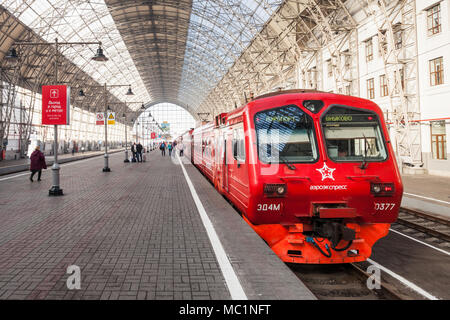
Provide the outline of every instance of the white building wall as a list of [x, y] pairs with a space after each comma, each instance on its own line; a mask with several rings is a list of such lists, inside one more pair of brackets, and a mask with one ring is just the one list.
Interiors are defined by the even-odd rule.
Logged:
[[[449, 23], [450, 11], [450, 0], [441, 1], [421, 0], [416, 1], [418, 52], [419, 96], [420, 95], [421, 119], [429, 119], [450, 118], [450, 27]], [[429, 122], [423, 122], [421, 126], [423, 159], [430, 174], [434, 174], [450, 176], [450, 155], [448, 152], [448, 138], [450, 134], [450, 120], [446, 119], [446, 124], [447, 148], [447, 160], [438, 160], [432, 159], [431, 140], [431, 130]], [[441, 10], [441, 25], [442, 31], [437, 34], [429, 36], [427, 30], [427, 9], [440, 2]], [[430, 86], [430, 72], [429, 61], [439, 57], [443, 57], [444, 75], [444, 83], [440, 85]]]
[[[416, 93], [418, 96], [421, 116], [420, 120], [450, 118], [450, 26], [449, 22], [450, 12], [450, 0], [416, 0], [417, 63], [418, 89]], [[378, 104], [386, 116], [391, 110], [391, 100], [389, 96], [381, 97], [380, 76], [385, 73], [391, 83], [389, 90], [392, 91], [393, 77], [393, 72], [390, 66], [387, 71], [382, 56], [379, 50], [378, 27], [383, 25], [383, 16], [380, 11], [375, 17], [364, 18], [362, 11], [351, 12], [358, 24], [357, 32], [358, 42], [358, 55], [359, 87], [360, 97], [368, 99], [367, 80], [373, 77], [374, 81], [375, 98], [371, 100]], [[433, 160], [431, 150], [431, 138], [430, 121], [421, 121], [421, 136], [422, 158], [424, 162], [424, 166], [430, 174], [450, 176], [450, 154], [449, 149], [450, 119], [446, 119], [447, 150], [447, 160]], [[328, 76], [328, 67], [327, 60], [331, 58], [328, 49], [324, 47], [318, 54], [322, 63], [317, 69], [321, 77], [317, 89], [325, 91], [339, 93], [334, 76]], [[427, 36], [427, 14], [426, 9], [439, 2], [441, 6], [441, 18], [442, 32], [432, 36]], [[439, 57], [443, 57], [444, 73], [444, 84], [430, 87], [430, 79], [429, 60]], [[371, 38], [373, 42], [373, 60], [366, 62], [366, 54], [365, 41]], [[302, 70], [298, 72], [300, 88], [306, 83], [306, 87], [310, 88], [307, 81], [303, 81]], [[395, 15], [394, 23], [400, 22], [402, 16], [401, 12]], [[395, 142], [395, 131], [392, 127], [391, 138]], [[389, 7], [393, 2], [386, 1]], [[345, 95], [345, 87], [342, 91]], [[408, 87], [407, 92], [412, 90]], [[352, 85], [356, 86], [357, 81]]]

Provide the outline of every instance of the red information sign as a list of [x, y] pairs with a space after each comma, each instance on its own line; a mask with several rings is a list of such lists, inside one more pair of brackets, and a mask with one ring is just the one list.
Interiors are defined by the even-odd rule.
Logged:
[[42, 125], [68, 125], [70, 122], [70, 87], [63, 85], [49, 85], [45, 86], [42, 86]]
[[155, 139], [156, 138], [156, 134], [157, 133], [153, 132], [151, 134], [151, 139]]

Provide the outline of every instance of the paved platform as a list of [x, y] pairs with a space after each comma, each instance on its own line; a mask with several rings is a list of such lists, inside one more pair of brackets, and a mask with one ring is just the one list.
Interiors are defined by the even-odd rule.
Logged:
[[[230, 299], [231, 295], [185, 178], [180, 165], [174, 164], [168, 157], [162, 158], [158, 152], [151, 152], [146, 163], [123, 163], [123, 153], [113, 154], [110, 159], [111, 173], [102, 173], [103, 159], [99, 157], [63, 165], [61, 169], [61, 186], [66, 194], [61, 197], [48, 197], [48, 190], [51, 184], [51, 172], [44, 171], [41, 182], [30, 183], [27, 175], [6, 176], [0, 180], [0, 299]], [[248, 299], [314, 299], [313, 295], [272, 252], [231, 207], [191, 165], [186, 165], [186, 169], [194, 184], [242, 286]], [[81, 290], [68, 290], [66, 283], [69, 276], [66, 271], [71, 264], [81, 268]]]
[[414, 209], [418, 209], [423, 211], [450, 218], [450, 178], [431, 175], [402, 175], [402, 179], [404, 186], [404, 196], [402, 202], [402, 206]]
[[[29, 157], [25, 159], [13, 160], [4, 160], [0, 161], [0, 176], [23, 171], [29, 170], [30, 161]], [[58, 155], [58, 163], [62, 164], [98, 156], [104, 154], [104, 150], [102, 151], [93, 151], [81, 153], [69, 154], [64, 154]], [[49, 168], [53, 163], [54, 157], [52, 156], [46, 156], [46, 163]], [[124, 147], [119, 149], [111, 149], [107, 152], [112, 154], [117, 152], [124, 151]]]

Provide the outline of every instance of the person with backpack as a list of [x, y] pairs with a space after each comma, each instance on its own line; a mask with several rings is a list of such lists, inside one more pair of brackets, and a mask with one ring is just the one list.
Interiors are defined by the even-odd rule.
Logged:
[[170, 141], [167, 147], [169, 151], [169, 158], [172, 154], [172, 149], [173, 147], [171, 142]]
[[166, 147], [164, 142], [163, 141], [160, 145], [160, 148], [162, 156], [165, 156], [165, 149]]
[[38, 173], [38, 181], [41, 181], [41, 177], [42, 169], [47, 169], [47, 167], [44, 154], [40, 151], [40, 145], [36, 146], [35, 151], [31, 154], [30, 159], [30, 171], [32, 172], [30, 178], [29, 178], [31, 182], [34, 182], [33, 178], [37, 171]]
[[143, 147], [140, 143], [139, 141], [138, 144], [136, 146], [136, 152], [137, 158], [137, 162], [142, 162], [142, 151]]

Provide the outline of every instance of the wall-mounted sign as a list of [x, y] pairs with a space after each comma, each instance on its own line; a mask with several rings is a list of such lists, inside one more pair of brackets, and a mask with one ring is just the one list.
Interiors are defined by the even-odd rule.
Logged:
[[96, 113], [96, 125], [104, 125], [104, 113], [100, 112], [98, 113]]
[[115, 112], [108, 112], [108, 125], [115, 125]]
[[155, 139], [156, 138], [156, 134], [157, 133], [153, 132], [151, 134], [151, 139]]
[[42, 87], [42, 125], [70, 125], [70, 87], [63, 85], [47, 85]]
[[163, 121], [163, 123], [161, 125], [161, 129], [164, 131], [169, 131], [170, 129], [170, 123], [166, 122], [168, 121]]

